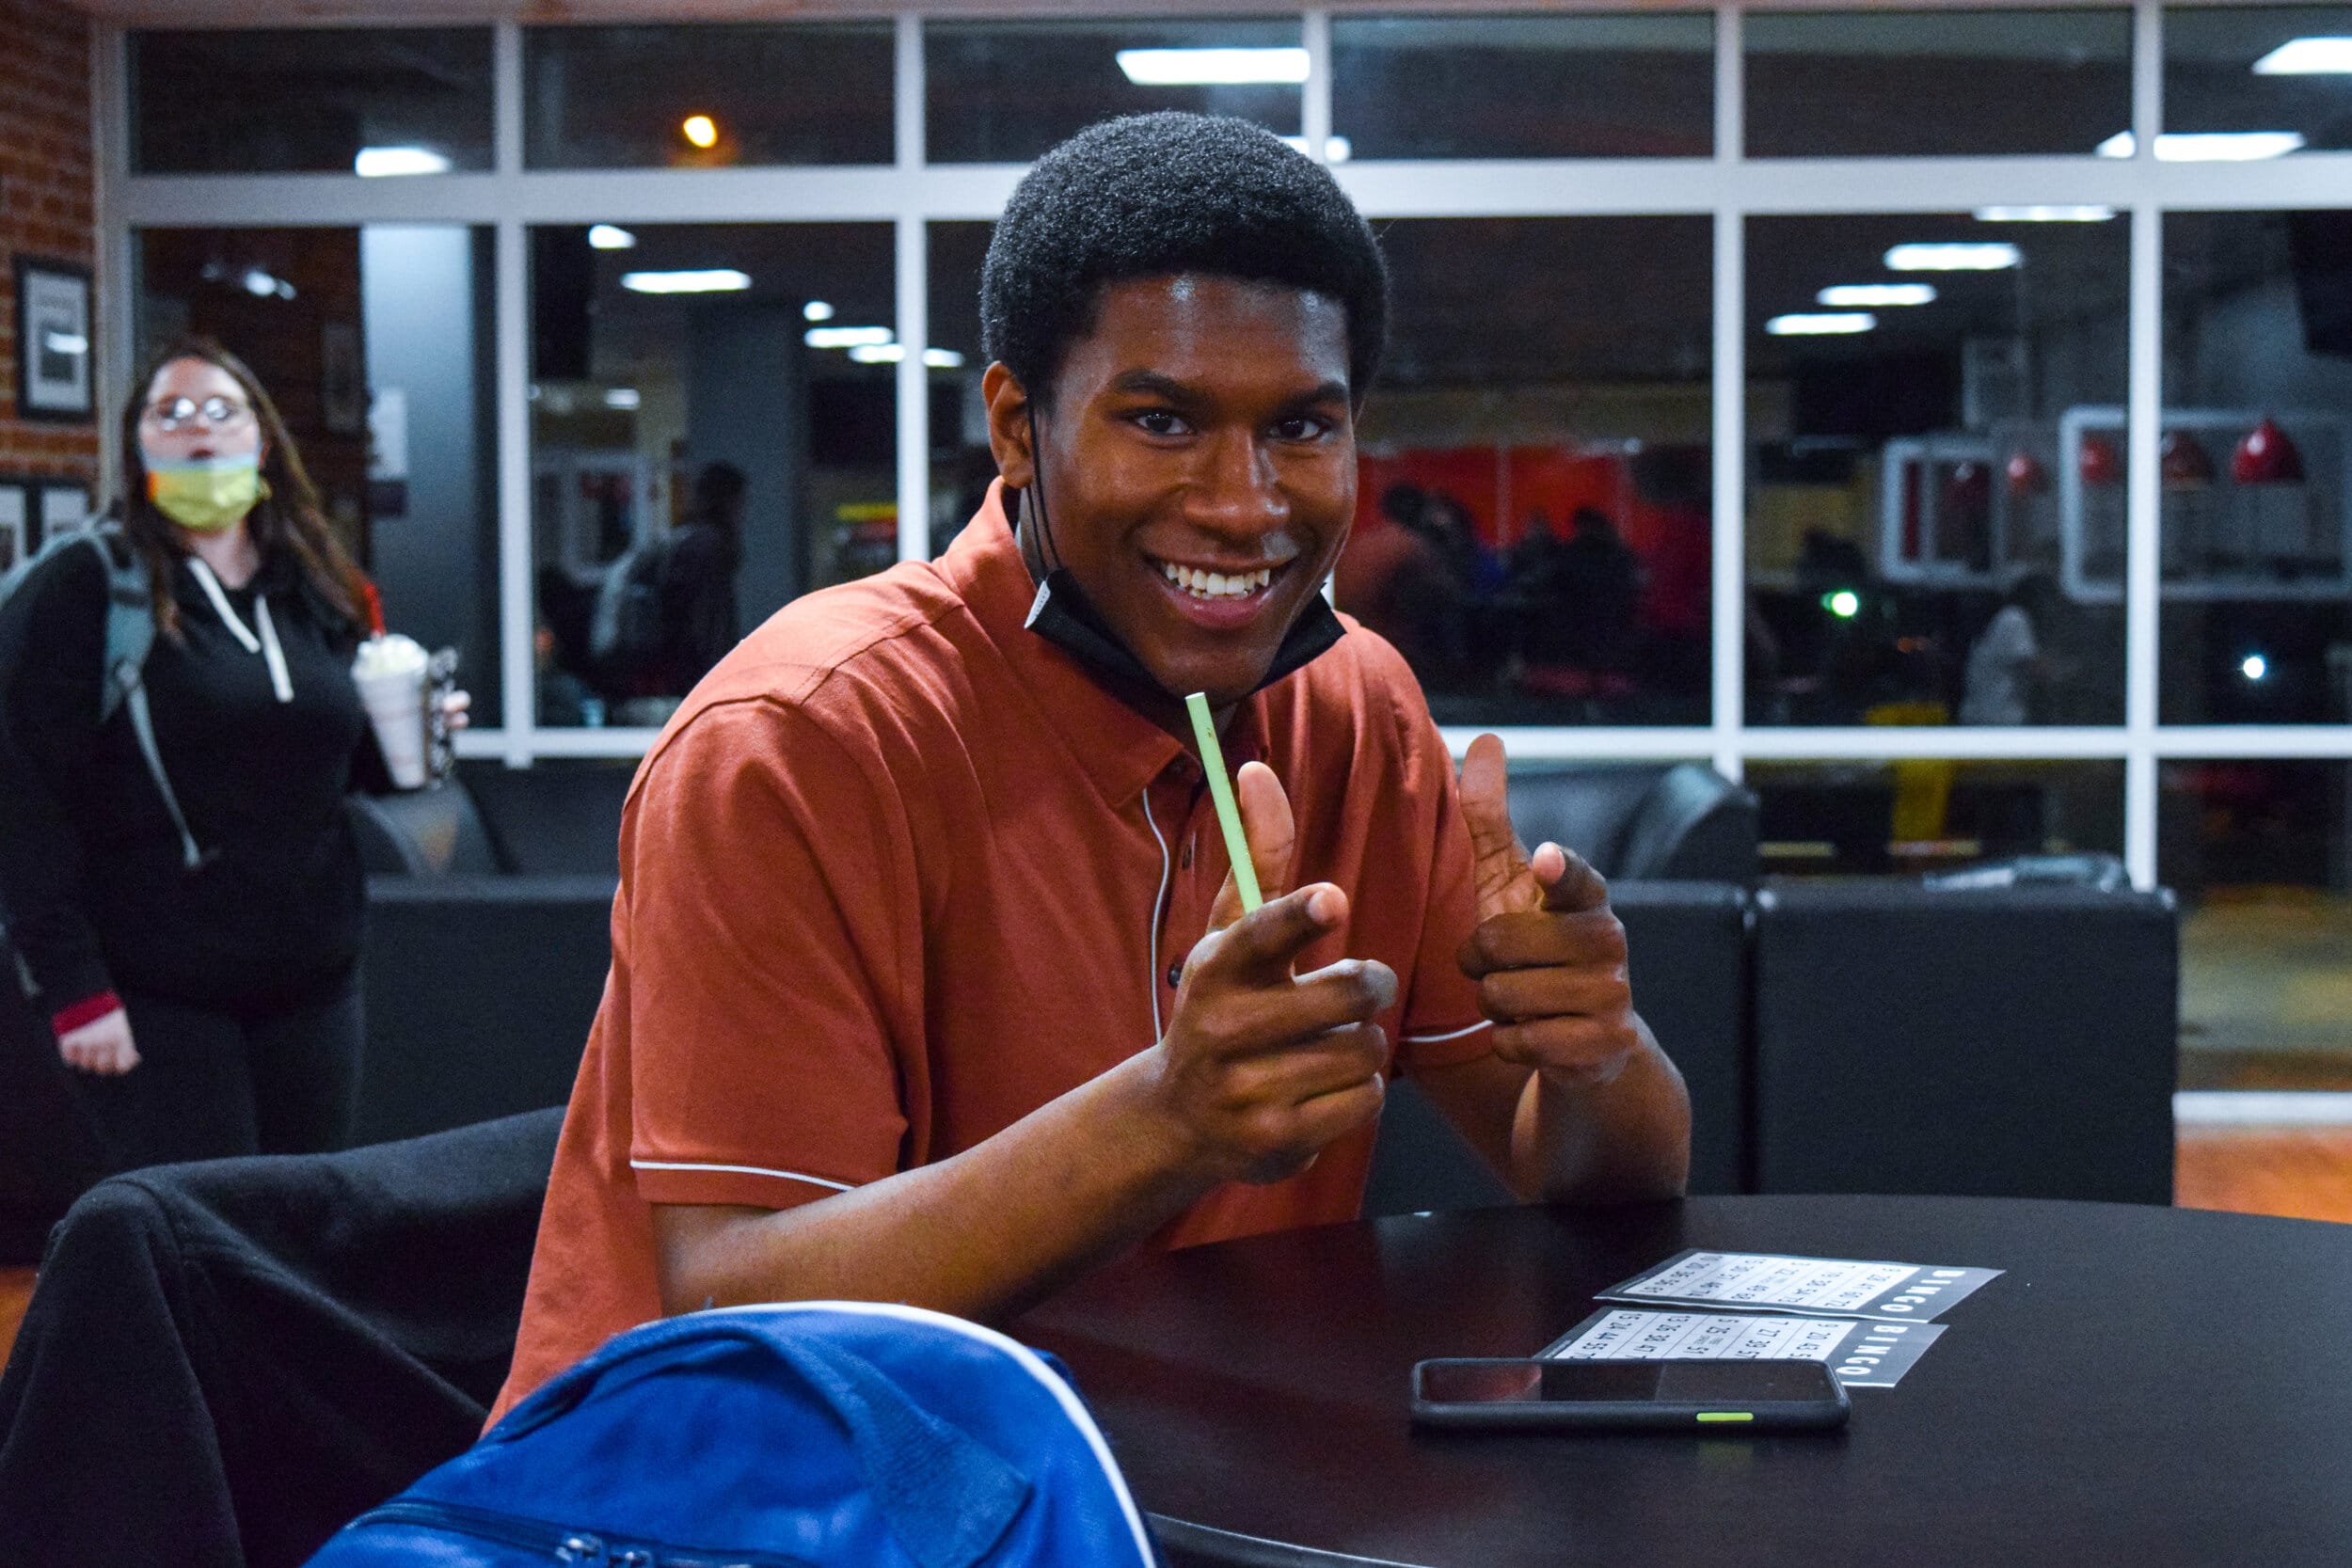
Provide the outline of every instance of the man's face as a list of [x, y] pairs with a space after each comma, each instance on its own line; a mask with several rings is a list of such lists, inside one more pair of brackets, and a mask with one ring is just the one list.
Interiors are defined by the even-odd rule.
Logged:
[[995, 454], [1009, 486], [1031, 490], [1041, 478], [1053, 550], [1117, 635], [1169, 693], [1205, 692], [1218, 705], [1238, 701], [1261, 684], [1286, 633], [1328, 573], [1345, 541], [1355, 504], [1356, 465], [1344, 309], [1334, 299], [1279, 285], [1189, 275], [1119, 282], [1103, 291], [1094, 329], [1069, 346], [1050, 408], [1035, 409], [1038, 451], [1031, 450], [1027, 392], [999, 365], [986, 381]]

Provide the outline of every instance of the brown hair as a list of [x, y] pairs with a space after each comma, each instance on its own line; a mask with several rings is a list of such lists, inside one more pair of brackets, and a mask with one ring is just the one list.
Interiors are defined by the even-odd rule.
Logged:
[[148, 362], [135, 383], [121, 415], [123, 488], [117, 508], [128, 544], [145, 561], [151, 582], [155, 621], [160, 631], [177, 640], [180, 635], [178, 611], [171, 589], [172, 567], [185, 552], [176, 527], [149, 500], [148, 476], [137, 434], [155, 376], [169, 363], [189, 358], [215, 365], [238, 384], [261, 427], [264, 449], [262, 469], [267, 492], [246, 519], [255, 543], [265, 559], [283, 549], [298, 563], [307, 585], [335, 612], [356, 623], [358, 572], [337, 538], [278, 410], [247, 365], [209, 337], [177, 338]]

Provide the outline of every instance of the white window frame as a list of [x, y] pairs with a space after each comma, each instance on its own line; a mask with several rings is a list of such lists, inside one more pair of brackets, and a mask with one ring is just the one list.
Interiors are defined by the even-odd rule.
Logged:
[[[1736, 779], [1751, 760], [2083, 759], [2123, 763], [2125, 860], [2137, 886], [2155, 886], [2159, 763], [2177, 758], [2352, 758], [2352, 725], [2162, 725], [2156, 695], [2162, 212], [2352, 207], [2352, 153], [2312, 153], [2254, 165], [2159, 164], [2151, 156], [2161, 119], [2163, 9], [2159, 0], [2133, 0], [2135, 157], [1905, 158], [1892, 182], [1889, 159], [1744, 159], [1740, 3], [1700, 8], [1716, 17], [1715, 155], [1690, 159], [1348, 162], [1333, 171], [1369, 217], [1706, 215], [1713, 219], [1713, 521], [1712, 720], [1708, 725], [1655, 728], [1513, 727], [1502, 731], [1513, 755], [1533, 758], [1703, 758]], [[2113, 727], [1760, 727], [1746, 722], [1743, 681], [1745, 419], [1743, 220], [1754, 214], [1949, 212], [2020, 203], [2110, 205], [2130, 217], [2125, 719]], [[534, 224], [869, 221], [894, 225], [897, 313], [902, 341], [926, 341], [928, 223], [994, 218], [1023, 171], [1021, 165], [928, 165], [924, 159], [923, 11], [895, 16], [895, 161], [876, 166], [530, 172], [523, 167], [522, 25], [485, 15], [494, 33], [494, 157], [490, 171], [389, 181], [337, 174], [134, 176], [128, 166], [126, 32], [99, 25], [93, 65], [103, 329], [100, 405], [112, 406], [133, 371], [125, 301], [137, 231], [155, 227], [355, 226], [389, 222], [467, 224], [494, 230], [502, 724], [461, 736], [461, 752], [526, 767], [542, 758], [641, 755], [654, 731], [537, 726], [533, 715], [527, 230]], [[919, 560], [929, 547], [929, 400], [920, 356], [907, 355], [896, 370], [899, 557]], [[1331, 126], [1329, 9], [1299, 11], [1311, 65], [1301, 110], [1308, 146], [1321, 150]], [[115, 472], [114, 432], [102, 420], [103, 458]], [[1635, 10], [1625, 1], [1549, 8]], [[1458, 752], [1474, 731], [1446, 732]]]

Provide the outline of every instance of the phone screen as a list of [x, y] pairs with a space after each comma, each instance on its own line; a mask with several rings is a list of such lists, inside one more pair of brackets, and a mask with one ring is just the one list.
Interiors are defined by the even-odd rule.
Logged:
[[1827, 1368], [1819, 1362], [1796, 1360], [1620, 1362], [1546, 1360], [1427, 1361], [1419, 1368], [1421, 1400], [1432, 1404], [1518, 1404], [1588, 1402], [1741, 1404], [1766, 1402], [1836, 1399], [1836, 1385]]

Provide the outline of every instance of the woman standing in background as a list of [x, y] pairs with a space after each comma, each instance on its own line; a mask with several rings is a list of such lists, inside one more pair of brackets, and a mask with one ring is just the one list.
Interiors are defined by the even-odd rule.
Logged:
[[[360, 638], [359, 576], [335, 537], [278, 413], [249, 370], [217, 344], [191, 339], [161, 356], [123, 413], [121, 497], [91, 546], [54, 548], [0, 605], [0, 904], [56, 1041], [116, 1167], [242, 1153], [323, 1150], [345, 1141], [356, 1105], [362, 1037], [358, 964], [365, 892], [343, 796], [389, 784], [349, 671]], [[152, 615], [152, 641], [123, 705], [101, 705], [108, 682], [110, 598], [115, 611]]]

